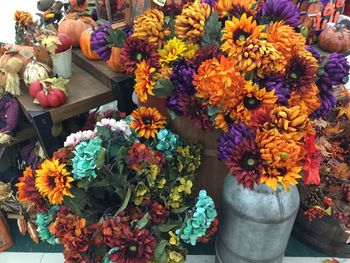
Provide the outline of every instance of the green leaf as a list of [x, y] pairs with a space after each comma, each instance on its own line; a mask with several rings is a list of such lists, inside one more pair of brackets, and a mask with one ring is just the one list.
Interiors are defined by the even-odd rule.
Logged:
[[114, 46], [120, 48], [122, 48], [125, 40], [126, 40], [127, 36], [125, 32], [119, 29], [110, 29], [106, 32], [108, 32], [109, 36], [106, 37], [107, 41], [113, 45]]
[[90, 188], [97, 187], [106, 187], [110, 185], [110, 183], [106, 180], [104, 178], [104, 180], [93, 182], [89, 185]]
[[97, 130], [97, 131], [101, 136], [105, 138], [109, 138], [110, 134], [110, 132], [109, 128], [102, 126], [96, 126]]
[[221, 32], [222, 24], [219, 20], [219, 17], [217, 12], [216, 11], [211, 14], [211, 15], [205, 25], [201, 43], [203, 46], [207, 46], [212, 45], [218, 46], [220, 45], [221, 37]]
[[172, 212], [178, 214], [185, 212], [190, 206], [184, 206], [186, 207], [181, 207], [177, 209], [172, 209]]
[[159, 231], [164, 232], [168, 232], [177, 226], [176, 224], [162, 224], [158, 226]]
[[138, 229], [143, 229], [148, 223], [151, 218], [152, 217], [148, 214], [150, 213], [146, 213], [141, 219], [137, 221], [136, 226], [137, 224]]
[[105, 160], [106, 150], [103, 148], [102, 147], [98, 154], [96, 161], [96, 168], [98, 169], [102, 168], [105, 163]]
[[158, 244], [156, 248], [155, 247], [154, 255], [156, 262], [157, 263], [165, 263], [166, 261], [166, 250], [165, 250], [168, 243], [168, 241], [166, 240], [161, 240]]
[[[127, 192], [124, 198], [124, 200], [121, 206], [116, 213], [117, 216], [120, 212], [124, 211], [124, 210], [127, 206], [130, 200], [131, 194], [131, 189], [132, 188], [128, 187]], [[119, 195], [118, 192], [117, 194]]]
[[87, 203], [88, 198], [86, 193], [83, 189], [79, 188], [73, 188], [72, 187], [71, 192], [74, 197], [72, 198], [67, 198], [69, 197], [64, 198], [63, 204], [69, 208], [77, 215], [80, 217], [82, 217], [84, 208]]
[[217, 114], [218, 114], [219, 111], [217, 107], [215, 106], [209, 106], [208, 109], [208, 114], [209, 116], [213, 116]]
[[172, 83], [169, 78], [165, 78], [158, 80], [158, 81], [152, 91], [156, 95], [154, 96], [163, 97], [168, 97], [172, 96], [172, 93], [173, 87]]

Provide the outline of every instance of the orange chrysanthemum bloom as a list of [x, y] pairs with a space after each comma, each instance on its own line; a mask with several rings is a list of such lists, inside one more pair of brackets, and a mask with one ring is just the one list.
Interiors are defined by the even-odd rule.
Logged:
[[260, 25], [258, 26], [256, 21], [251, 17], [247, 17], [245, 13], [239, 19], [235, 17], [232, 18], [232, 21], [226, 21], [225, 26], [223, 30], [223, 34], [222, 39], [225, 42], [221, 45], [221, 49], [228, 54], [229, 57], [235, 56], [237, 54], [242, 53], [242, 44], [249, 38], [253, 38], [257, 39], [261, 38], [266, 35], [262, 32], [264, 28], [264, 25]]
[[266, 37], [268, 42], [273, 43], [274, 47], [284, 56], [287, 62], [289, 61], [295, 51], [304, 49], [306, 42], [305, 38], [299, 33], [295, 32], [294, 28], [286, 24], [282, 21], [278, 21], [270, 24], [266, 31]]
[[255, 5], [257, 1], [255, 0], [218, 0], [215, 6], [215, 8], [218, 13], [220, 18], [226, 17], [228, 16], [228, 12], [231, 10], [234, 5], [240, 5], [244, 8], [248, 10], [252, 10], [253, 6]]
[[36, 172], [36, 178], [35, 185], [38, 190], [42, 196], [48, 198], [48, 199], [52, 205], [58, 205], [63, 203], [64, 196], [74, 197], [69, 190], [72, 186], [71, 187], [71, 182], [75, 180], [69, 176], [70, 174], [65, 168], [65, 164], [60, 164], [57, 159], [50, 160], [46, 159], [41, 165], [39, 169]]
[[251, 71], [256, 70], [259, 77], [263, 78], [264, 76], [272, 74], [283, 74], [287, 63], [286, 63], [285, 59], [281, 53], [274, 48], [274, 45], [266, 41], [253, 38], [250, 38], [242, 43], [242, 53], [237, 53], [234, 57], [238, 67], [240, 68], [243, 73], [247, 73]]
[[215, 118], [214, 123], [215, 128], [217, 129], [221, 129], [225, 132], [228, 132], [229, 128], [229, 125], [233, 123], [233, 122], [234, 121], [229, 119], [231, 118], [223, 113], [218, 113]]
[[289, 107], [281, 106], [274, 109], [271, 114], [271, 122], [265, 124], [264, 129], [271, 129], [276, 127], [280, 133], [288, 133], [294, 141], [298, 141], [302, 140], [306, 135], [311, 133], [313, 129], [312, 124], [307, 115], [303, 113], [300, 106]]
[[27, 167], [23, 172], [22, 177], [19, 178], [19, 182], [16, 185], [18, 189], [18, 196], [17, 198], [19, 202], [26, 202], [30, 201], [30, 193], [37, 190], [35, 188], [30, 191], [28, 191], [27, 187], [33, 187], [30, 182], [35, 180], [34, 177], [31, 167]]
[[160, 69], [156, 71], [155, 76], [156, 79], [158, 80], [164, 78], [168, 78], [170, 79], [172, 72], [172, 67], [170, 67], [167, 65], [163, 65]]
[[132, 128], [138, 133], [139, 137], [145, 137], [146, 139], [151, 138], [149, 137], [155, 138], [159, 130], [165, 127], [166, 122], [166, 118], [160, 114], [156, 108], [140, 107], [132, 112], [131, 115], [133, 119], [134, 120], [130, 123], [130, 127]]
[[254, 123], [259, 122], [256, 118], [260, 118], [260, 112], [262, 112], [266, 117], [270, 117], [270, 112], [273, 108], [278, 98], [275, 94], [275, 91], [273, 90], [269, 92], [264, 88], [259, 88], [258, 84], [253, 84], [250, 82], [246, 82], [243, 92], [243, 96], [240, 103], [237, 108], [232, 111], [230, 115], [231, 118], [239, 120], [249, 125], [253, 119]]
[[215, 58], [204, 61], [198, 69], [198, 73], [194, 75], [194, 79], [193, 83], [197, 91], [196, 97], [208, 100], [208, 104], [214, 105], [222, 109], [229, 110], [234, 108], [240, 103], [245, 82], [243, 78], [239, 73], [238, 69], [236, 68], [234, 59], [228, 58], [222, 56], [220, 61]]
[[291, 167], [287, 169], [268, 169], [268, 172], [264, 171], [260, 179], [260, 184], [265, 184], [275, 190], [277, 190], [278, 183], [282, 184], [283, 188], [288, 191], [290, 189], [290, 185], [294, 185], [298, 184], [297, 180], [295, 179], [301, 178], [300, 172], [301, 172], [302, 167], [301, 167], [295, 166], [297, 167]]
[[292, 139], [288, 134], [285, 133], [281, 134], [276, 128], [265, 131], [257, 131], [257, 135], [256, 139], [260, 150], [261, 158], [270, 166], [274, 168], [286, 168], [295, 166], [300, 160], [300, 153], [302, 149], [299, 144]]
[[311, 89], [306, 92], [292, 91], [290, 99], [288, 101], [289, 107], [298, 106], [300, 106], [303, 113], [309, 115], [320, 107], [319, 92], [319, 91], [316, 84], [312, 84], [310, 88]]
[[155, 84], [152, 79], [152, 75], [155, 71], [155, 68], [149, 67], [146, 62], [147, 61], [142, 61], [141, 63], [137, 64], [137, 67], [135, 71], [135, 79], [136, 83], [134, 89], [135, 87], [135, 92], [139, 100], [139, 101], [143, 102], [147, 101], [148, 94], [150, 95], [154, 95], [152, 91], [155, 85]]

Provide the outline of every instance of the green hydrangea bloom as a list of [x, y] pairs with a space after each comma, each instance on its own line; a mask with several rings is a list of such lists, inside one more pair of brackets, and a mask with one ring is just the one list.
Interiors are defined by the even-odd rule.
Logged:
[[53, 245], [59, 244], [57, 237], [51, 234], [48, 229], [51, 223], [55, 220], [56, 214], [60, 208], [59, 206], [52, 206], [49, 211], [46, 213], [37, 214], [36, 222], [38, 235], [41, 240]]
[[176, 148], [181, 145], [181, 143], [178, 135], [171, 132], [166, 129], [162, 129], [157, 133], [158, 142], [156, 146], [157, 150], [161, 151], [164, 153], [167, 160], [170, 161], [174, 159], [175, 151], [176, 153]]

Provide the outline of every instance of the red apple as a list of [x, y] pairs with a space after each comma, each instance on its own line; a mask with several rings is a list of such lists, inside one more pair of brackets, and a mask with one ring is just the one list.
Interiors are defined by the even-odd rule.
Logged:
[[31, 96], [31, 97], [35, 98], [38, 92], [42, 90], [43, 88], [43, 86], [40, 81], [34, 81], [34, 82], [30, 84], [29, 89], [29, 93]]
[[58, 34], [59, 40], [60, 40], [62, 44], [61, 45], [57, 45], [55, 52], [58, 53], [64, 52], [72, 47], [72, 41], [71, 37], [66, 34], [62, 33], [60, 33]]

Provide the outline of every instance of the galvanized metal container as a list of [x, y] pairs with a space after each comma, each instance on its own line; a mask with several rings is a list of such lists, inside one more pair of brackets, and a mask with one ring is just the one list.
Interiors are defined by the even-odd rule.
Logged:
[[283, 257], [298, 210], [300, 201], [298, 190], [295, 186], [291, 187], [290, 191], [284, 191], [280, 186], [276, 192], [265, 185], [256, 185], [253, 191], [238, 184], [235, 177], [228, 175], [225, 180], [223, 190], [222, 217], [220, 222], [219, 231], [216, 244], [216, 263], [282, 263]]

